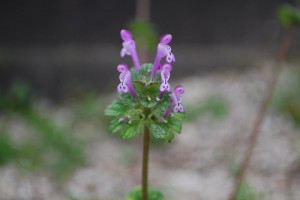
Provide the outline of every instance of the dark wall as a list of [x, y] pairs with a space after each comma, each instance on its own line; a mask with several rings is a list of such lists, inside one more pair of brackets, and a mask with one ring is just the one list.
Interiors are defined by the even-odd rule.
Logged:
[[[128, 21], [134, 18], [135, 12], [135, 1], [131, 0], [53, 0], [49, 1], [35, 0], [28, 0], [26, 1], [3, 1], [0, 8], [0, 44], [33, 44], [74, 43], [97, 42], [111, 42], [115, 43], [120, 28], [125, 26]], [[205, 43], [258, 42], [270, 42], [277, 36], [278, 30], [278, 25], [276, 21], [275, 14], [276, 9], [283, 0], [228, 0], [224, 1], [192, 0], [152, 0], [151, 7], [151, 14], [153, 22], [155, 23], [159, 32], [172, 32], [177, 39], [177, 42], [184, 43]]]
[[[125, 27], [127, 23], [135, 17], [135, 0], [28, 0], [26, 1], [2, 1], [0, 9], [0, 91], [7, 88], [18, 79], [27, 82], [39, 96], [47, 96], [58, 98], [66, 94], [70, 89], [86, 85], [99, 91], [112, 92], [118, 81], [117, 64], [126, 62], [131, 66], [131, 61], [128, 57], [121, 59], [119, 53], [121, 48], [120, 29]], [[176, 78], [180, 76], [193, 75], [231, 67], [243, 69], [252, 66], [252, 62], [273, 54], [279, 38], [280, 28], [277, 22], [275, 13], [278, 6], [283, 0], [155, 0], [151, 1], [151, 17], [159, 34], [172, 33], [174, 40], [171, 44], [177, 59], [175, 66], [177, 73], [171, 76]]]

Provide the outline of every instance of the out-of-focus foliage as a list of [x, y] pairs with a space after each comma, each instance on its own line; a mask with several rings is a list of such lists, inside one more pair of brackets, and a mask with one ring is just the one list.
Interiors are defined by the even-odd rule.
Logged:
[[4, 130], [0, 130], [0, 165], [5, 164], [5, 163], [10, 161], [16, 158], [17, 154], [17, 149], [14, 147], [13, 142], [9, 134]]
[[97, 95], [94, 92], [90, 91], [86, 94], [75, 102], [75, 106], [74, 104], [73, 109], [75, 112], [75, 120], [77, 120], [82, 121], [82, 120], [91, 122], [92, 121], [96, 121], [97, 123], [102, 122], [105, 120], [108, 122], [101, 125], [105, 125], [109, 124], [109, 121], [102, 111], [105, 109], [106, 102], [102, 102], [104, 101]]
[[229, 110], [229, 104], [227, 100], [224, 97], [220, 96], [212, 96], [196, 104], [190, 105], [188, 105], [186, 109], [188, 114], [187, 116], [187, 120], [191, 121], [196, 119], [198, 117], [205, 115], [210, 115], [215, 118], [218, 119], [219, 119], [227, 115]]
[[230, 163], [229, 170], [230, 174], [233, 176], [237, 176], [237, 175], [240, 170], [240, 166], [235, 159], [232, 159]]
[[73, 196], [69, 196], [68, 199], [69, 200], [97, 200], [97, 198], [78, 198]]
[[19, 113], [21, 112], [25, 112], [30, 108], [32, 100], [29, 87], [25, 82], [19, 81], [15, 81], [11, 86], [6, 93], [0, 90], [0, 111], [9, 112], [15, 112]]
[[[141, 187], [136, 187], [131, 191], [130, 191], [125, 199], [126, 200], [142, 200], [142, 192]], [[150, 187], [148, 189], [148, 200], [164, 200], [164, 196], [154, 188]]]
[[138, 46], [146, 48], [152, 50], [150, 49], [155, 49], [157, 44], [158, 39], [158, 35], [153, 24], [151, 22], [143, 20], [134, 20], [130, 22], [129, 23], [129, 29], [131, 30], [136, 42]]
[[[16, 82], [9, 88], [7, 92], [1, 92], [0, 99], [0, 108], [3, 115], [17, 117], [26, 124], [28, 130], [21, 134], [29, 134], [18, 142], [14, 142], [8, 129], [0, 132], [0, 164], [4, 164], [10, 161], [14, 161], [23, 169], [29, 170], [46, 169], [55, 174], [61, 179], [70, 173], [79, 165], [83, 164], [85, 160], [85, 146], [83, 141], [79, 137], [75, 136], [70, 128], [58, 126], [54, 121], [45, 114], [38, 110], [34, 104], [33, 104], [29, 86], [22, 82]], [[5, 130], [5, 124], [2, 124], [1, 130]]]
[[[21, 147], [21, 152], [27, 152], [28, 154], [23, 156], [29, 158], [25, 163], [32, 165], [31, 161], [35, 161], [37, 158], [41, 161], [37, 167], [45, 167], [51, 171], [55, 173], [60, 177], [67, 175], [76, 167], [84, 163], [85, 159], [84, 150], [84, 145], [83, 141], [76, 137], [69, 128], [57, 126], [52, 120], [47, 117], [36, 111], [32, 110], [32, 111], [27, 113], [25, 116], [27, 123], [34, 129], [33, 133], [36, 140], [30, 142], [26, 145]], [[33, 153], [32, 148], [38, 151], [38, 155], [33, 156], [32, 153]]]
[[279, 7], [277, 15], [280, 23], [281, 23], [281, 25], [285, 27], [289, 27], [293, 25], [299, 25], [300, 23], [300, 10], [295, 7], [292, 6], [288, 4], [284, 4]]
[[[261, 194], [259, 194], [252, 189], [249, 184], [245, 181], [243, 181], [235, 198], [235, 200], [261, 200], [263, 199]], [[230, 164], [230, 168], [229, 169], [232, 176], [237, 176], [239, 171], [241, 170], [241, 166], [235, 161], [237, 160], [232, 160]]]
[[272, 104], [278, 110], [288, 115], [293, 121], [296, 126], [300, 128], [300, 92], [299, 94], [300, 88], [300, 71], [296, 70], [293, 74], [290, 75], [290, 81], [288, 85], [284, 86], [284, 88], [280, 87], [279, 87], [274, 96]]
[[244, 181], [241, 185], [238, 192], [236, 198], [235, 196], [235, 200], [263, 200], [263, 199], [262, 195], [259, 194], [254, 191], [247, 182]]

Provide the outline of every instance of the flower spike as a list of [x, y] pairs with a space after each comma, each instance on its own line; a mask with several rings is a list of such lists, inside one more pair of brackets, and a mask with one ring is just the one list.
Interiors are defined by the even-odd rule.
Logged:
[[151, 63], [140, 64], [137, 56], [135, 42], [130, 32], [124, 29], [119, 32], [123, 42], [123, 47], [121, 51], [121, 56], [131, 55], [134, 65], [131, 69], [127, 64], [120, 64], [116, 66], [118, 73], [119, 83], [116, 84], [119, 95], [105, 110], [105, 114], [114, 117], [110, 124], [110, 128], [113, 133], [119, 133], [120, 138], [132, 138], [141, 132], [144, 126], [145, 133], [149, 134], [158, 139], [164, 139], [169, 142], [174, 139], [176, 133], [180, 133], [182, 129], [182, 124], [186, 115], [182, 102], [182, 95], [184, 92], [184, 88], [178, 84], [176, 87], [171, 87], [170, 81], [173, 64], [175, 58], [169, 45], [172, 39], [172, 35], [168, 34], [162, 36], [157, 47], [157, 53], [153, 64]]
[[120, 83], [117, 88], [117, 89], [119, 93], [123, 92], [126, 93], [130, 91], [130, 92], [132, 95], [132, 96], [136, 97], [136, 94], [131, 77], [131, 74], [129, 70], [127, 65], [125, 64], [121, 64], [117, 66], [117, 70], [120, 72], [120, 76], [119, 77]]
[[135, 41], [133, 40], [132, 35], [128, 30], [122, 29], [120, 33], [121, 37], [123, 41], [122, 46], [123, 44], [123, 48], [121, 49], [120, 56], [123, 57], [126, 55], [130, 55], [132, 58], [134, 65], [136, 69], [140, 69], [140, 64], [136, 49]]
[[172, 35], [170, 34], [166, 34], [161, 37], [160, 42], [157, 47], [157, 53], [155, 59], [151, 76], [151, 80], [152, 79], [155, 77], [156, 73], [156, 71], [160, 69], [160, 62], [163, 57], [166, 57], [166, 61], [169, 63], [177, 61], [176, 60], [174, 55], [171, 51], [171, 47], [167, 44], [172, 40]]

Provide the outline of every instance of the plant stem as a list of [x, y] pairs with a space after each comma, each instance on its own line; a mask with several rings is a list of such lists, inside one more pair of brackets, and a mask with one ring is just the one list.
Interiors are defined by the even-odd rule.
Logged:
[[[139, 20], [146, 21], [150, 22], [151, 16], [150, 17], [151, 7], [151, 0], [136, 0], [136, 20]], [[148, 58], [148, 54], [149, 54], [147, 45], [145, 42], [147, 41], [140, 41], [142, 42], [139, 49], [139, 56], [141, 63], [143, 63], [147, 62]]]
[[144, 136], [143, 153], [143, 157], [142, 174], [142, 200], [147, 200], [148, 198], [148, 167], [149, 153], [149, 149], [150, 137], [149, 128], [146, 126], [144, 126]]
[[293, 38], [294, 32], [290, 27], [284, 34], [279, 47], [277, 56], [276, 61], [275, 69], [273, 71], [271, 79], [268, 86], [267, 85], [267, 90], [263, 98], [262, 103], [256, 117], [251, 134], [249, 140], [249, 145], [246, 151], [244, 160], [241, 164], [241, 167], [235, 179], [235, 183], [233, 192], [229, 196], [228, 200], [235, 200], [243, 181], [250, 162], [252, 157], [253, 151], [257, 143], [258, 138], [260, 133], [260, 128], [263, 123], [270, 103], [280, 74], [283, 68], [283, 61], [286, 59], [291, 42]]

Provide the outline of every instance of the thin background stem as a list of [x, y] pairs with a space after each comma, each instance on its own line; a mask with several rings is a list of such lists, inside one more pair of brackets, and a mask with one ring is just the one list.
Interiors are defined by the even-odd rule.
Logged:
[[150, 134], [148, 127], [144, 126], [144, 136], [143, 153], [143, 157], [142, 174], [142, 198], [143, 200], [147, 200], [148, 198], [148, 168], [149, 152]]
[[[151, 0], [137, 0], [136, 3], [136, 18], [137, 20], [148, 21], [150, 22], [150, 18], [151, 4], [150, 5]], [[141, 46], [139, 50], [139, 56], [141, 63], [142, 64], [146, 62], [147, 62], [148, 58], [148, 52], [147, 45], [143, 44], [141, 44]]]
[[263, 123], [270, 103], [280, 74], [282, 71], [284, 65], [283, 62], [286, 58], [294, 35], [294, 30], [290, 29], [286, 30], [281, 41], [278, 51], [275, 67], [273, 71], [271, 79], [267, 87], [265, 95], [263, 98], [262, 103], [258, 112], [255, 120], [253, 125], [253, 129], [250, 136], [249, 141], [249, 145], [246, 151], [244, 160], [241, 164], [241, 167], [235, 179], [235, 183], [233, 192], [229, 196], [228, 200], [235, 200], [243, 181], [250, 162], [253, 154], [253, 151], [257, 143], [260, 132], [261, 127]]
[[150, 0], [137, 0], [136, 7], [136, 19], [149, 20], [150, 20]]

